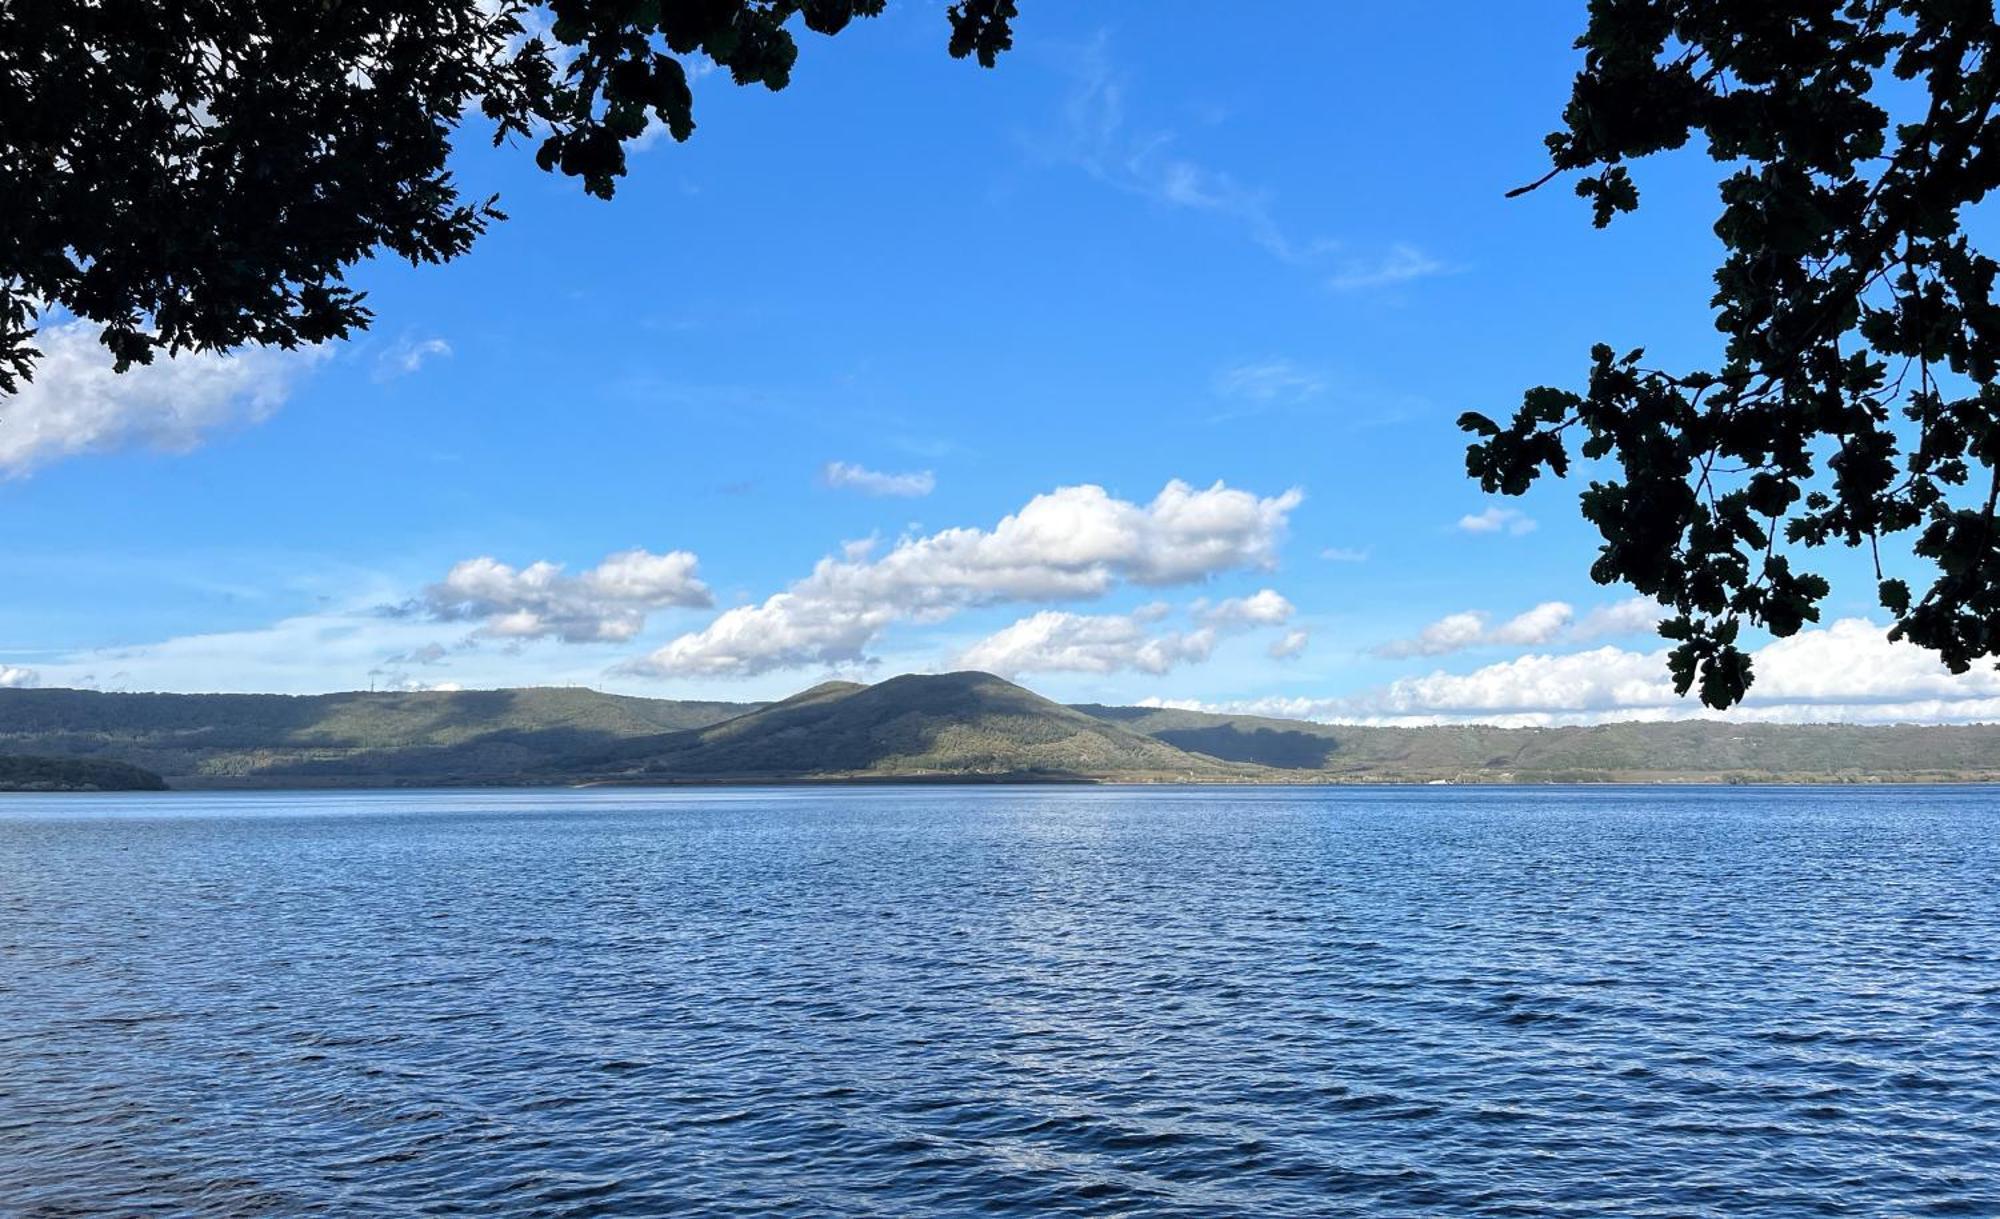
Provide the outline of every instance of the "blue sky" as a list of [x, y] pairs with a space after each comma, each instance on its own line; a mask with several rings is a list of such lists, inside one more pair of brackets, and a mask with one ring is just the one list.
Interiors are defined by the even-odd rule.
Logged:
[[[693, 140], [649, 144], [609, 205], [533, 168], [530, 152], [466, 142], [457, 169], [468, 192], [498, 191], [512, 219], [447, 268], [359, 267], [378, 319], [372, 333], [314, 353], [185, 360], [120, 380], [93, 366], [88, 332], [56, 318], [38, 384], [0, 416], [0, 538], [15, 574], [0, 608], [0, 681], [124, 689], [320, 691], [374, 686], [575, 684], [664, 697], [773, 698], [835, 673], [866, 678], [981, 661], [1065, 700], [1182, 701], [1342, 719], [1543, 723], [1691, 713], [1665, 695], [1650, 610], [1588, 580], [1595, 534], [1575, 516], [1576, 481], [1501, 504], [1464, 479], [1460, 411], [1508, 412], [1525, 386], [1579, 382], [1592, 342], [1645, 347], [1666, 365], [1709, 358], [1715, 168], [1693, 152], [1642, 167], [1643, 209], [1601, 233], [1561, 185], [1509, 202], [1504, 190], [1537, 176], [1576, 61], [1582, 4], [1525, 5], [1498, 23], [1484, 7], [1290, 6], [1277, 18], [1232, 23], [1127, 6], [1024, 5], [1015, 48], [992, 72], [947, 59], [938, 7], [906, 3], [831, 40], [805, 37], [793, 85], [778, 95], [700, 78]], [[1986, 672], [1953, 681], [1870, 626], [1872, 576], [1852, 555], [1818, 555], [1837, 587], [1823, 626], [1766, 654], [1753, 716], [1796, 719], [1969, 718], [2000, 715], [2000, 688]]]

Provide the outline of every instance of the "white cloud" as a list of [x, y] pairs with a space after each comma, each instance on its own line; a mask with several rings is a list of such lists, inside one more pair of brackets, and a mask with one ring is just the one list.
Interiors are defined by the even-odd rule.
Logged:
[[855, 464], [842, 461], [831, 461], [824, 468], [822, 476], [827, 487], [855, 490], [867, 495], [890, 497], [919, 497], [928, 495], [935, 489], [936, 481], [933, 472], [887, 473], [870, 470]]
[[1521, 536], [1537, 529], [1538, 523], [1517, 508], [1490, 506], [1480, 513], [1462, 516], [1457, 523], [1457, 528], [1464, 532], [1475, 534], [1496, 534], [1504, 532], [1514, 536]]
[[30, 688], [40, 684], [39, 673], [33, 669], [10, 665], [0, 664], [0, 688]]
[[1106, 674], [1129, 669], [1158, 676], [1181, 664], [1205, 661], [1213, 650], [1217, 631], [1206, 627], [1187, 633], [1169, 632], [1151, 636], [1137, 617], [1126, 615], [1086, 615], [1057, 611], [1043, 611], [1018, 621], [973, 645], [958, 657], [960, 666], [1009, 676], [1033, 672], [1075, 672]]
[[1224, 571], [1272, 567], [1291, 512], [1303, 498], [1297, 489], [1267, 499], [1221, 484], [1200, 490], [1176, 479], [1145, 505], [1124, 501], [1093, 485], [1064, 487], [1038, 497], [991, 529], [959, 528], [900, 540], [887, 554], [823, 558], [810, 575], [759, 604], [730, 609], [701, 631], [686, 634], [627, 666], [627, 671], [655, 675], [749, 675], [779, 669], [859, 661], [867, 644], [894, 621], [935, 623], [969, 607], [1003, 603], [1087, 599], [1102, 596], [1120, 583], [1159, 587], [1194, 583]]
[[1488, 640], [1496, 645], [1531, 646], [1545, 644], [1560, 637], [1570, 628], [1575, 616], [1573, 608], [1565, 602], [1552, 601], [1542, 603], [1500, 624], [1489, 632]]
[[1441, 655], [1478, 645], [1485, 638], [1487, 615], [1476, 611], [1466, 611], [1449, 615], [1426, 626], [1417, 636], [1384, 644], [1374, 649], [1375, 654], [1388, 658]]
[[650, 611], [673, 607], [703, 608], [714, 604], [709, 589], [696, 575], [697, 556], [683, 550], [656, 554], [637, 549], [613, 554], [596, 567], [574, 577], [565, 575], [562, 565], [543, 561], [518, 569], [485, 556], [456, 563], [444, 578], [400, 610], [438, 621], [480, 622], [480, 633], [496, 638], [527, 639], [555, 636], [565, 642], [625, 641], [640, 633]]
[[[1126, 615], [1088, 615], [1047, 610], [1022, 619], [976, 643], [957, 658], [960, 666], [1010, 675], [1031, 672], [1082, 672], [1102, 674], [1125, 670], [1160, 675], [1181, 664], [1206, 662], [1220, 637], [1261, 627], [1283, 625], [1293, 616], [1294, 606], [1274, 589], [1263, 589], [1249, 596], [1229, 599], [1213, 605], [1199, 600], [1189, 609], [1198, 629], [1152, 633], [1147, 630], [1172, 612], [1164, 602], [1154, 602]], [[1273, 645], [1269, 654], [1282, 660], [1304, 649], [1305, 632], [1295, 630]]]
[[1657, 632], [1660, 621], [1668, 615], [1665, 608], [1648, 598], [1636, 596], [1620, 602], [1595, 608], [1578, 621], [1568, 634], [1571, 639], [1578, 642], [1637, 634]]
[[1327, 281], [1328, 287], [1339, 292], [1352, 292], [1399, 285], [1421, 279], [1452, 273], [1456, 268], [1407, 243], [1396, 243], [1380, 258], [1363, 261], [1351, 261]]
[[1324, 548], [1319, 554], [1322, 559], [1333, 562], [1365, 562], [1369, 557], [1369, 552], [1363, 549], [1336, 547]]
[[1303, 629], [1292, 629], [1271, 644], [1266, 653], [1273, 659], [1282, 660], [1294, 659], [1304, 652], [1309, 642], [1309, 633]]
[[1502, 622], [1492, 625], [1489, 613], [1477, 610], [1452, 613], [1424, 627], [1416, 636], [1389, 642], [1372, 649], [1375, 655], [1391, 659], [1444, 655], [1472, 648], [1502, 646], [1538, 646], [1557, 642], [1577, 644], [1605, 638], [1651, 631], [1665, 612], [1659, 605], [1643, 597], [1636, 597], [1592, 610], [1579, 621], [1574, 607], [1562, 601], [1547, 601]]
[[453, 353], [451, 346], [443, 338], [433, 338], [418, 340], [405, 338], [393, 343], [379, 355], [376, 361], [374, 377], [379, 382], [413, 374], [421, 369], [425, 363], [435, 358], [450, 357]]
[[1769, 643], [1751, 653], [1755, 682], [1744, 704], [1719, 713], [1673, 693], [1664, 650], [1641, 653], [1608, 646], [1562, 655], [1532, 653], [1457, 674], [1440, 671], [1399, 680], [1360, 695], [1341, 698], [1277, 698], [1204, 706], [1211, 710], [1341, 722], [1395, 725], [1478, 722], [1517, 726], [1548, 726], [1632, 720], [1713, 719], [1748, 722], [1963, 722], [2000, 720], [2000, 671], [1988, 665], [1954, 676], [1928, 650], [1888, 640], [1886, 628], [1856, 617]]
[[1213, 390], [1218, 396], [1258, 404], [1299, 401], [1319, 395], [1326, 385], [1320, 376], [1287, 359], [1278, 358], [1235, 364], [1217, 373], [1213, 381]]
[[253, 348], [231, 355], [201, 353], [159, 354], [150, 365], [135, 365], [124, 374], [114, 373], [111, 356], [97, 341], [100, 328], [82, 321], [43, 326], [35, 340], [42, 353], [33, 378], [0, 408], [0, 474], [18, 476], [57, 461], [87, 453], [146, 447], [171, 452], [190, 451], [219, 429], [262, 421], [284, 405], [297, 379], [329, 352], [323, 347], [293, 351]]
[[1281, 625], [1289, 620], [1294, 612], [1292, 603], [1273, 589], [1266, 588], [1244, 598], [1232, 598], [1212, 606], [1202, 606], [1195, 611], [1197, 619], [1207, 625], [1221, 627], [1241, 627]]

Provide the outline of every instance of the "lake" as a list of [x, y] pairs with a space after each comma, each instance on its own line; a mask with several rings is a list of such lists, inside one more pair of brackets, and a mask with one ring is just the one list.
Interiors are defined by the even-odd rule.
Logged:
[[2000, 792], [1992, 789], [949, 789], [258, 793], [0, 797], [0, 1214], [398, 1215], [1837, 1215], [2000, 1214]]

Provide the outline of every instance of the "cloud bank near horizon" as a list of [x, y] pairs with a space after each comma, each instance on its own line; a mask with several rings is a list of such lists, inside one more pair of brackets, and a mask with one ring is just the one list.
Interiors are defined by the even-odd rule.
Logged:
[[1481, 723], [1515, 727], [1544, 727], [1646, 720], [1704, 719], [1741, 722], [1954, 723], [2000, 721], [2000, 669], [1989, 664], [1960, 675], [1951, 674], [1930, 651], [1888, 639], [1887, 628], [1864, 618], [1849, 618], [1765, 644], [1751, 653], [1755, 682], [1744, 704], [1720, 713], [1674, 693], [1666, 666], [1666, 649], [1641, 652], [1607, 646], [1571, 653], [1533, 652], [1456, 674], [1442, 670], [1398, 679], [1356, 695], [1327, 698], [1270, 698], [1215, 702], [1154, 699], [1148, 705], [1379, 726]]

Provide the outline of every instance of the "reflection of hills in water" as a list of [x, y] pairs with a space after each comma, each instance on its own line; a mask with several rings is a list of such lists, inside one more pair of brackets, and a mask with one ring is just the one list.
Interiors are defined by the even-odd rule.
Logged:
[[899, 676], [873, 685], [830, 681], [772, 705], [629, 698], [572, 688], [305, 696], [122, 694], [69, 690], [0, 690], [0, 753], [119, 762], [154, 771], [179, 785], [248, 785], [756, 781], [825, 778], [1231, 782], [1419, 781], [1527, 781], [2000, 778], [2000, 726], [1839, 726], [1747, 725], [1703, 721], [1554, 729], [1353, 727], [1169, 709], [1059, 704], [986, 673]]

